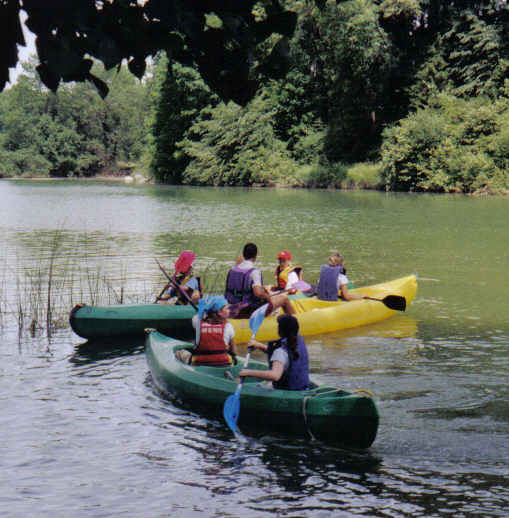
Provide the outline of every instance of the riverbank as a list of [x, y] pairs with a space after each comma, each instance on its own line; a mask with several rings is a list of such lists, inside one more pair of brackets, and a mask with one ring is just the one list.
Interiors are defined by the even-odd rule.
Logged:
[[[312, 188], [338, 190], [373, 190], [382, 191], [386, 188], [381, 176], [381, 165], [373, 163], [359, 163], [351, 165], [337, 164], [333, 168], [319, 165], [309, 166], [301, 166], [294, 176], [286, 181], [280, 178], [263, 182], [254, 182], [246, 187], [281, 188]], [[134, 165], [130, 165], [128, 171], [124, 168], [115, 169], [113, 173], [109, 170], [94, 176], [43, 177], [33, 176], [24, 176], [0, 177], [2, 179], [42, 181], [62, 180], [103, 181], [113, 181], [131, 183], [155, 183], [155, 178], [142, 168], [138, 168]], [[222, 186], [218, 185], [199, 184], [188, 182], [193, 185], [212, 186]]]
[[[254, 183], [245, 187], [269, 189], [322, 189], [344, 191], [386, 191], [387, 187], [380, 176], [380, 167], [376, 164], [356, 164], [347, 168], [344, 179], [333, 179], [325, 175], [312, 177], [305, 182], [294, 182], [288, 183], [278, 182]], [[62, 181], [103, 182], [112, 182], [142, 184], [150, 183], [157, 184], [153, 176], [148, 177], [139, 173], [133, 175], [111, 174], [106, 173], [87, 177], [81, 176], [77, 177], [73, 176], [60, 178], [48, 177], [0, 177], [0, 180], [18, 180], [40, 182]], [[473, 197], [500, 196], [509, 197], [509, 190], [500, 189], [496, 190], [484, 187], [473, 192], [464, 192], [457, 190], [452, 192], [420, 191], [420, 193], [441, 194], [455, 194]], [[202, 187], [236, 187], [228, 185], [209, 185], [203, 184]], [[324, 180], [329, 180], [329, 184]]]
[[137, 183], [141, 184], [146, 183], [154, 183], [153, 177], [148, 178], [142, 175], [133, 175], [135, 176], [127, 175], [123, 176], [113, 175], [95, 175], [97, 176], [83, 177], [64, 177], [60, 178], [50, 177], [16, 177], [0, 178], [0, 180], [10, 180], [14, 181], [18, 180], [38, 182], [47, 182], [64, 181], [74, 182], [78, 181], [83, 182], [99, 182], [97, 181], [108, 182], [133, 183]]

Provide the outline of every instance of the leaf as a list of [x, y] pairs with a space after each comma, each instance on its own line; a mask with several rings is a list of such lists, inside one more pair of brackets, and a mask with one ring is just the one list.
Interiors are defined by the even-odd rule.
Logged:
[[42, 63], [36, 67], [36, 69], [43, 84], [52, 91], [55, 92], [58, 88], [60, 81], [61, 77], [54, 72], [46, 63]]
[[128, 63], [128, 67], [129, 71], [139, 79], [141, 80], [145, 72], [146, 68], [146, 63], [144, 58], [138, 58], [136, 57], [131, 59]]
[[98, 91], [99, 94], [103, 99], [108, 95], [109, 89], [106, 83], [93, 74], [89, 73], [87, 76], [87, 79], [92, 82]]
[[2, 91], [6, 83], [9, 79], [9, 68], [16, 66], [18, 59], [18, 53], [16, 44], [25, 45], [25, 41], [23, 35], [19, 19], [19, 6], [17, 2], [10, 2], [6, 4], [0, 0], [0, 91]]

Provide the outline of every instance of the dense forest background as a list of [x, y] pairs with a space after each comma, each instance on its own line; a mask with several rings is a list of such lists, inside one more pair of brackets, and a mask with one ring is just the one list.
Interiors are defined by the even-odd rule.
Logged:
[[[95, 63], [94, 74], [109, 85], [109, 93], [103, 101], [92, 83], [70, 83], [51, 93], [38, 78], [34, 62], [27, 63], [16, 84], [0, 94], [0, 177], [85, 177], [139, 173], [158, 182], [210, 185], [272, 185], [374, 188], [403, 191], [494, 193], [509, 191], [509, 9], [505, 0], [440, 2], [412, 0], [353, 0], [339, 3], [327, 1], [321, 10], [308, 1], [286, 0], [285, 7], [298, 13], [297, 27], [291, 40], [274, 35], [258, 49], [263, 55], [265, 46], [279, 45], [290, 61], [284, 77], [263, 82], [252, 100], [245, 106], [222, 102], [203, 80], [196, 68], [169, 61], [163, 53], [154, 58], [140, 82], [124, 68], [107, 71]], [[222, 23], [212, 12], [206, 22], [211, 28]]]

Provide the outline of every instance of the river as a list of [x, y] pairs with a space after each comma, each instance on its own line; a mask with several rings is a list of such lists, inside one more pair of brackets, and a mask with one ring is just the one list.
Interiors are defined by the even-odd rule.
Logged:
[[[0, 515], [4, 517], [116, 517], [120, 516], [181, 517], [472, 517], [507, 516], [509, 505], [509, 231], [506, 220], [509, 199], [437, 195], [265, 189], [168, 187], [102, 182], [56, 181], [0, 181], [0, 430]], [[66, 320], [74, 303], [151, 302], [165, 281], [153, 258], [170, 267], [184, 248], [197, 254], [196, 266], [209, 292], [222, 290], [226, 271], [248, 240], [259, 244], [258, 262], [268, 283], [280, 249], [290, 250], [308, 282], [316, 280], [321, 263], [335, 250], [343, 253], [349, 277], [358, 287], [417, 272], [419, 280], [418, 295], [407, 311], [377, 325], [308, 338], [313, 380], [349, 390], [361, 388], [374, 392], [381, 416], [378, 438], [367, 452], [351, 452], [307, 440], [265, 436], [238, 444], [223, 421], [210, 419], [161, 396], [153, 385], [140, 341], [88, 343], [73, 333]]]

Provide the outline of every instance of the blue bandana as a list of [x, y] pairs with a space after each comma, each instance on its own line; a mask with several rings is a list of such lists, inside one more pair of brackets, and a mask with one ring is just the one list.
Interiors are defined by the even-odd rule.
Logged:
[[201, 298], [198, 303], [198, 316], [199, 320], [203, 320], [203, 315], [211, 311], [217, 311], [224, 307], [228, 303], [225, 297], [221, 296], [206, 296], [208, 297]]
[[205, 314], [211, 311], [218, 311], [228, 304], [226, 298], [222, 296], [207, 296], [200, 299], [198, 303], [198, 326], [196, 330], [196, 343], [200, 342], [199, 341], [200, 335], [200, 322], [203, 318]]

